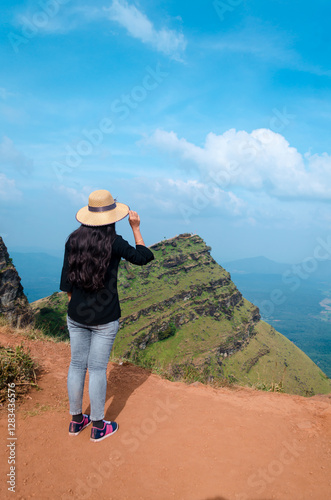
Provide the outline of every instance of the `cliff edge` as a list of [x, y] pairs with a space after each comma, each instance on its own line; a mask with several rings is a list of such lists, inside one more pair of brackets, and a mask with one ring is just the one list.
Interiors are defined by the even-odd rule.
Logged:
[[9, 322], [15, 326], [23, 326], [29, 323], [32, 318], [32, 312], [27, 299], [24, 293], [20, 278], [16, 269], [8, 253], [7, 248], [2, 238], [0, 236], [0, 315], [3, 315]]
[[[300, 396], [252, 390], [248, 388], [214, 388], [194, 382], [190, 385], [166, 380], [130, 363], [117, 364], [109, 362], [105, 418], [119, 423], [119, 430], [114, 435], [97, 444], [90, 441], [90, 426], [77, 436], [69, 437], [68, 430], [70, 420], [66, 381], [70, 359], [70, 347], [68, 343], [33, 339], [0, 326], [0, 343], [14, 346], [23, 343], [39, 367], [38, 385], [16, 407], [16, 495], [16, 499], [109, 500], [324, 500], [330, 499], [331, 443], [331, 398], [325, 395], [306, 398]], [[7, 490], [8, 459], [12, 450], [3, 444], [1, 465], [2, 479], [1, 499], [13, 499], [13, 493]], [[5, 439], [8, 434], [8, 414], [6, 405], [0, 412], [0, 433]], [[90, 413], [87, 383], [83, 400], [83, 413]]]

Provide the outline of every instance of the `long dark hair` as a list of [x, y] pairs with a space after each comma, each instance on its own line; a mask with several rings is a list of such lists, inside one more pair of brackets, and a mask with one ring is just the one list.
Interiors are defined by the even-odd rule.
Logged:
[[88, 226], [82, 225], [69, 236], [68, 240], [70, 247], [68, 258], [69, 264], [68, 279], [72, 284], [89, 291], [97, 291], [105, 286], [104, 280], [106, 272], [110, 262], [112, 250], [112, 244], [116, 236], [115, 223], [103, 226]]

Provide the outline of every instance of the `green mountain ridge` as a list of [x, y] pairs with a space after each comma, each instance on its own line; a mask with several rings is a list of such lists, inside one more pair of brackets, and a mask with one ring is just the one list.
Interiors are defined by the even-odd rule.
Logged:
[[[193, 381], [228, 383], [248, 385], [267, 390], [277, 390], [294, 394], [307, 395], [331, 392], [331, 381], [299, 348], [269, 325], [261, 320], [258, 308], [244, 298], [232, 281], [230, 274], [210, 256], [211, 250], [199, 236], [186, 233], [150, 246], [156, 259], [144, 267], [138, 267], [122, 260], [119, 271], [118, 288], [122, 312], [121, 324], [112, 352], [113, 359], [127, 360], [154, 370], [174, 380], [182, 378]], [[35, 313], [37, 326], [41, 326], [51, 334], [67, 338], [66, 321], [67, 294], [54, 292], [51, 296], [37, 301], [31, 304]]]

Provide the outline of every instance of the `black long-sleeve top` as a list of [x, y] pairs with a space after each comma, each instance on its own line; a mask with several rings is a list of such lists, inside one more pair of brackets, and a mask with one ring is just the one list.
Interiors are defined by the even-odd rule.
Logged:
[[67, 276], [69, 267], [68, 257], [70, 249], [70, 239], [66, 242], [63, 266], [61, 275], [60, 290], [73, 293], [68, 305], [68, 316], [79, 323], [92, 326], [103, 324], [116, 320], [121, 316], [121, 312], [117, 288], [117, 276], [119, 263], [122, 257], [131, 263], [142, 266], [153, 260], [154, 256], [151, 250], [142, 245], [136, 245], [135, 249], [125, 240], [120, 235], [116, 235], [112, 248], [111, 260], [105, 276], [105, 285], [103, 289], [95, 292], [89, 292], [70, 283]]

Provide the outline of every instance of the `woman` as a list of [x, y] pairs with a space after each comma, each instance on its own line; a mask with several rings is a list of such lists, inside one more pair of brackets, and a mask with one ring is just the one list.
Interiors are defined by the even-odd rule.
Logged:
[[[117, 289], [117, 275], [119, 263], [122, 257], [135, 265], [144, 265], [154, 259], [154, 255], [145, 245], [140, 232], [140, 217], [126, 205], [116, 202], [108, 190], [99, 190], [91, 193], [89, 197], [89, 204], [78, 211], [76, 218], [82, 225], [71, 234], [66, 242], [60, 289], [68, 293], [69, 297], [67, 323], [70, 337], [71, 357], [67, 383], [72, 420], [69, 426], [69, 436], [77, 435], [92, 422], [91, 441], [101, 441], [118, 430], [118, 423], [104, 420], [104, 411], [107, 383], [106, 372], [110, 354], [119, 326], [119, 318], [121, 314]], [[115, 231], [115, 223], [128, 215], [136, 245], [135, 249]], [[89, 391], [91, 415], [82, 414], [82, 402], [85, 378], [87, 368], [89, 372]]]

